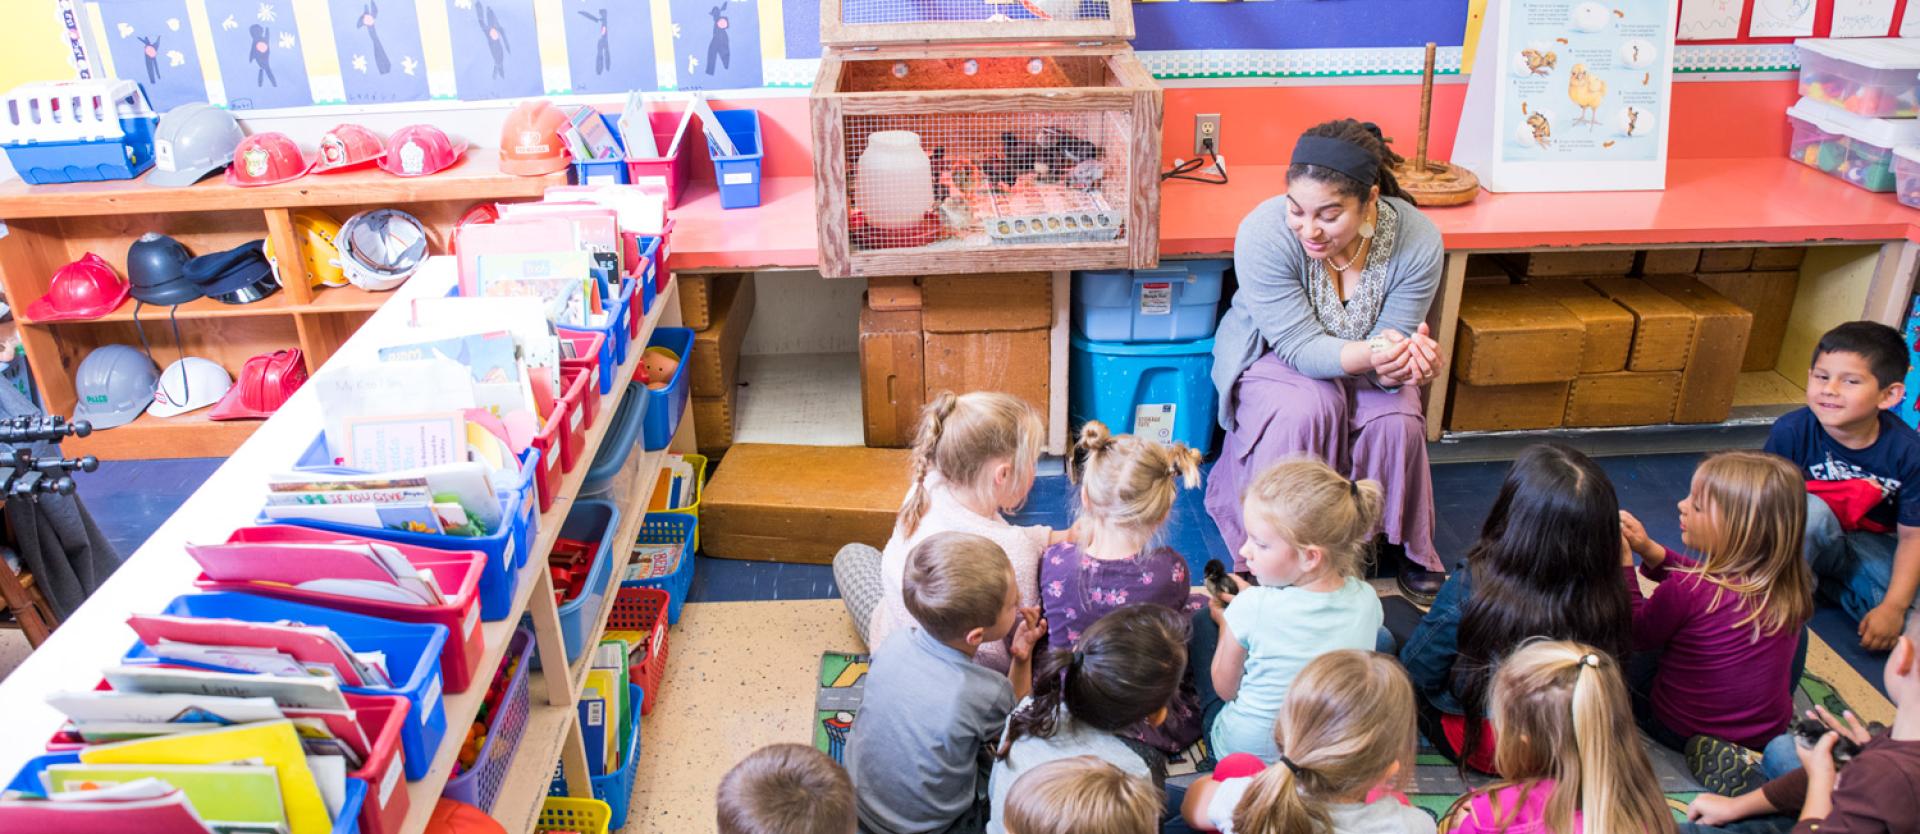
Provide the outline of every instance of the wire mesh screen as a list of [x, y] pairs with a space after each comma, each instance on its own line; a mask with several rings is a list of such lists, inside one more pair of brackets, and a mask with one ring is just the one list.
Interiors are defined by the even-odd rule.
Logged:
[[1107, 20], [1111, 17], [1110, 2], [1131, 2], [1131, 0], [841, 0], [841, 22], [848, 24], [887, 24], [992, 21]]
[[848, 116], [844, 120], [850, 236], [855, 250], [911, 248], [966, 249], [1006, 246], [1124, 241], [1129, 194], [1132, 113], [1117, 110], [1008, 113]]

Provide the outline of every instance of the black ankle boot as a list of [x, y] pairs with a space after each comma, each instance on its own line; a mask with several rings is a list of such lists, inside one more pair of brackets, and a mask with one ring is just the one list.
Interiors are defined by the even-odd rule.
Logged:
[[1402, 595], [1415, 604], [1424, 607], [1432, 604], [1448, 576], [1444, 571], [1432, 571], [1408, 557], [1404, 546], [1383, 540], [1376, 541], [1379, 565], [1393, 564], [1396, 568], [1396, 584]]

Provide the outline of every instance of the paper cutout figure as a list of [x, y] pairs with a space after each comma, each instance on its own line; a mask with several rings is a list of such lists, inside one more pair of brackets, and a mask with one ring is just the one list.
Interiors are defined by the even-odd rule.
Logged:
[[505, 57], [512, 50], [506, 38], [506, 32], [500, 24], [496, 10], [476, 1], [474, 8], [477, 22], [485, 35], [492, 59], [492, 78], [501, 79], [506, 78]]
[[252, 47], [248, 57], [249, 61], [258, 65], [256, 76], [256, 87], [270, 82], [275, 88], [279, 86], [270, 65], [271, 53], [271, 43], [270, 30], [258, 23], [250, 25], [250, 33], [252, 40]]
[[724, 13], [730, 0], [723, 1], [708, 12], [713, 19], [713, 29], [705, 60], [705, 75], [714, 75], [716, 59], [730, 69], [731, 63], [731, 55], [729, 34], [730, 22]]
[[145, 67], [150, 85], [160, 81], [158, 56], [161, 38], [157, 36], [151, 39], [145, 36], [139, 36], [138, 40], [142, 43]]
[[374, 63], [378, 73], [384, 75], [391, 71], [391, 62], [380, 40], [377, 29], [378, 11], [377, 2], [369, 2], [363, 6], [363, 11], [356, 27], [367, 30], [371, 41], [374, 54]]
[[598, 37], [596, 47], [594, 71], [597, 76], [603, 74], [612, 66], [609, 39], [609, 16], [608, 9], [602, 7], [597, 15], [590, 14], [584, 11], [577, 12], [581, 16], [598, 24]]

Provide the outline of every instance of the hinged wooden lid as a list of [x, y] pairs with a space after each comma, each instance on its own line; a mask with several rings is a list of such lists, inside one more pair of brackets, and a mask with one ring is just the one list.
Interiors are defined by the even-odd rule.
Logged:
[[820, 0], [822, 44], [841, 48], [878, 45], [1031, 42], [1124, 42], [1133, 39], [1132, 0]]

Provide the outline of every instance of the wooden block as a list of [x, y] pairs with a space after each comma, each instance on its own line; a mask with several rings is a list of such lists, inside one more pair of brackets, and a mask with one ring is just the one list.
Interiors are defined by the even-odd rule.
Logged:
[[1796, 270], [1698, 275], [1701, 282], [1755, 314], [1742, 369], [1746, 371], [1773, 370], [1777, 364], [1796, 294], [1799, 274]]
[[704, 556], [763, 561], [829, 563], [841, 546], [855, 541], [882, 548], [890, 536], [898, 510], [910, 484], [910, 453], [905, 450], [777, 445], [746, 443], [729, 448], [704, 490], [701, 525]]
[[1681, 374], [1676, 371], [1644, 373], [1629, 372], [1579, 376], [1573, 381], [1567, 402], [1564, 425], [1569, 428], [1645, 425], [1666, 423], [1672, 418]]
[[755, 283], [750, 276], [728, 276], [731, 280], [714, 281], [710, 301], [710, 326], [696, 333], [691, 372], [692, 393], [696, 397], [717, 397], [735, 386], [742, 345], [755, 309]]
[[711, 326], [711, 321], [716, 287], [729, 282], [753, 280], [749, 274], [696, 274], [674, 273], [672, 280], [680, 283], [679, 296], [683, 322], [682, 326], [698, 331], [704, 330]]
[[1556, 428], [1561, 426], [1564, 418], [1570, 382], [1566, 381], [1515, 385], [1476, 386], [1455, 380], [1449, 402], [1448, 431], [1491, 431]]
[[1052, 301], [1050, 276], [1046, 272], [963, 276], [928, 276], [923, 283], [922, 325], [924, 330], [925, 390], [929, 397], [943, 391], [962, 393], [978, 390], [1001, 391], [1019, 396], [1038, 409], [1048, 408], [1050, 389]]
[[1662, 293], [1641, 279], [1627, 278], [1595, 278], [1586, 283], [1629, 310], [1635, 317], [1634, 337], [1627, 364], [1628, 371], [1678, 371], [1685, 368], [1693, 340], [1695, 317], [1688, 307]]
[[1752, 262], [1755, 250], [1749, 247], [1737, 247], [1733, 248], [1711, 248], [1703, 250], [1698, 268], [1699, 272], [1713, 273], [1726, 272], [1743, 272], [1752, 269]]
[[692, 399], [692, 411], [695, 422], [697, 446], [702, 453], [726, 451], [733, 443], [738, 388], [734, 387], [719, 397], [696, 397]]
[[1505, 385], [1565, 381], [1576, 375], [1581, 362], [1583, 332], [1580, 320], [1558, 302], [1526, 285], [1473, 285], [1464, 289], [1459, 310], [1458, 339], [1455, 356], [1457, 378], [1473, 385]]
[[1603, 296], [1583, 282], [1554, 280], [1536, 282], [1531, 285], [1539, 292], [1552, 298], [1570, 311], [1583, 323], [1584, 335], [1579, 374], [1605, 373], [1624, 370], [1630, 352], [1635, 322], [1633, 314], [1615, 302]]
[[1651, 276], [1645, 280], [1658, 290], [1688, 306], [1696, 316], [1695, 334], [1687, 366], [1682, 376], [1672, 421], [1676, 423], [1718, 423], [1726, 420], [1731, 411], [1753, 320], [1753, 314], [1690, 276]]
[[1697, 248], [1647, 250], [1638, 253], [1635, 273], [1642, 275], [1669, 274], [1686, 274], [1694, 272], [1698, 268], [1702, 250]]
[[1605, 250], [1595, 251], [1581, 250], [1564, 252], [1519, 253], [1500, 256], [1508, 269], [1514, 273], [1531, 277], [1607, 276], [1625, 276], [1634, 269], [1635, 252], [1631, 250]]
[[870, 447], [901, 448], [910, 445], [917, 430], [918, 419], [926, 401], [925, 360], [921, 310], [881, 311], [864, 308], [860, 315], [860, 344], [862, 407], [865, 443]]
[[1797, 270], [1801, 265], [1807, 253], [1807, 247], [1761, 247], [1754, 250], [1750, 269], [1757, 271], [1780, 270]]
[[925, 314], [924, 324], [927, 331], [948, 333], [1047, 328], [1052, 324], [1051, 277], [1048, 273], [1007, 273], [1001, 274], [927, 276], [922, 285], [922, 308]]
[[922, 292], [919, 279], [915, 277], [876, 277], [868, 278], [867, 303], [868, 308], [879, 311], [919, 310], [922, 306]]

